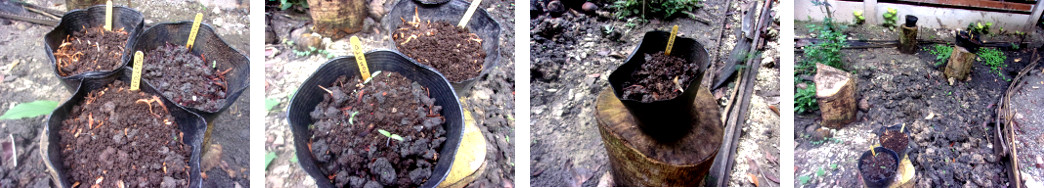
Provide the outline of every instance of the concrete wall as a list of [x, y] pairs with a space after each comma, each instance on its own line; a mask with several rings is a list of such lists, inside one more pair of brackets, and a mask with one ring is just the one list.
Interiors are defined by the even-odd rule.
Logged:
[[[969, 23], [973, 23], [977, 21], [988, 22], [993, 22], [992, 30], [1002, 26], [1007, 30], [1020, 30], [1024, 32], [1031, 31], [1032, 26], [1027, 24], [1032, 16], [1028, 14], [1019, 14], [944, 8], [916, 6], [903, 4], [881, 3], [875, 3], [871, 0], [865, 2], [856, 2], [828, 0], [834, 12], [835, 21], [844, 22], [854, 22], [853, 10], [864, 10], [864, 16], [867, 24], [881, 24], [883, 19], [882, 15], [887, 12], [887, 8], [893, 8], [898, 10], [899, 17], [898, 24], [903, 24], [906, 15], [911, 14], [919, 18], [918, 26], [932, 28], [963, 29], [967, 27]], [[795, 19], [802, 20], [808, 20], [810, 16], [814, 21], [821, 21], [825, 15], [818, 6], [814, 6], [810, 0], [796, 0], [795, 5]], [[871, 4], [877, 4], [870, 8]], [[1039, 8], [1034, 6], [1034, 10]]]

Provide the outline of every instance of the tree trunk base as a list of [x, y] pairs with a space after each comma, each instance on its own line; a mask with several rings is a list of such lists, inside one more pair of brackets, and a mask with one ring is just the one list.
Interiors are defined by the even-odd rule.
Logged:
[[332, 1], [322, 0], [308, 0], [309, 8], [309, 12], [312, 18], [313, 26], [315, 32], [335, 40], [342, 38], [347, 35], [360, 31], [364, 28], [364, 21], [368, 14], [367, 5], [367, 0], [336, 0]]
[[968, 51], [965, 47], [955, 46], [951, 54], [950, 58], [946, 67], [944, 73], [947, 78], [953, 78], [956, 80], [966, 80], [968, 76], [976, 58], [975, 54]]
[[611, 89], [606, 88], [600, 94], [596, 102], [596, 117], [600, 133], [610, 160], [611, 172], [615, 186], [630, 186], [634, 187], [651, 186], [699, 186], [708, 172], [723, 141], [724, 131], [719, 117], [721, 116], [713, 97], [706, 88], [700, 88], [694, 103], [694, 127], [689, 134], [676, 141], [669, 143], [662, 143], [645, 134], [638, 128], [636, 120], [613, 93]]
[[816, 86], [816, 96], [821, 112], [823, 126], [835, 129], [840, 129], [855, 120], [857, 109], [857, 102], [855, 97], [856, 91], [855, 78], [849, 73], [839, 69], [834, 68], [824, 64], [817, 63], [817, 73], [814, 78]]
[[899, 52], [907, 54], [913, 54], [917, 52], [917, 46], [918, 42], [917, 39], [918, 27], [909, 27], [905, 25], [900, 26], [901, 31], [900, 34], [900, 39]]

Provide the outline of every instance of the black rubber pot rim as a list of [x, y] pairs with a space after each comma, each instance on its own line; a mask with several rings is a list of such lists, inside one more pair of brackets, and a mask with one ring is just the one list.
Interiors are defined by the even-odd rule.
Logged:
[[[390, 71], [381, 69], [377, 66], [398, 66], [396, 65], [383, 65], [384, 59], [390, 55], [401, 59], [404, 66], [424, 72], [438, 78], [434, 84], [444, 88], [446, 90], [431, 87], [406, 75], [408, 79], [420, 83], [431, 90], [432, 98], [436, 98], [436, 103], [443, 107], [442, 111], [446, 121], [443, 125], [446, 129], [446, 139], [439, 153], [440, 157], [434, 165], [431, 176], [421, 187], [434, 187], [440, 184], [448, 175], [456, 153], [459, 148], [464, 128], [463, 118], [463, 109], [458, 100], [458, 96], [451, 85], [442, 74], [430, 67], [424, 66], [396, 51], [386, 50], [370, 50], [366, 55], [370, 72], [383, 71]], [[312, 133], [307, 127], [312, 121], [309, 113], [314, 110], [315, 104], [311, 104], [310, 100], [316, 100], [315, 94], [314, 90], [318, 90], [317, 82], [321, 82], [317, 76], [323, 73], [324, 77], [333, 76], [337, 66], [350, 66], [348, 75], [354, 76], [358, 75], [357, 68], [354, 62], [355, 57], [351, 56], [346, 57], [342, 56], [329, 60], [318, 68], [304, 81], [290, 101], [287, 112], [287, 120], [293, 134], [296, 147], [301, 148], [306, 148]], [[320, 168], [311, 152], [306, 149], [295, 151], [299, 164], [308, 175], [316, 181], [318, 187], [334, 187]], [[373, 59], [378, 53], [382, 59]], [[439, 92], [445, 94], [436, 96]]]

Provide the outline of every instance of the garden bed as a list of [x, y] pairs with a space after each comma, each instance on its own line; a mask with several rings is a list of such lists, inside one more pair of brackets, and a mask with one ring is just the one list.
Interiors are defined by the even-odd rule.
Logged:
[[[795, 144], [796, 186], [830, 186], [857, 187], [862, 185], [856, 174], [856, 158], [873, 144], [879, 144], [877, 134], [882, 127], [905, 123], [913, 144], [909, 150], [909, 158], [916, 168], [915, 182], [917, 187], [946, 187], [977, 186], [992, 187], [1009, 184], [1005, 166], [1000, 157], [994, 154], [994, 128], [992, 123], [999, 99], [1003, 96], [1011, 78], [1029, 62], [1036, 49], [1020, 48], [992, 48], [1007, 58], [994, 71], [980, 60], [975, 61], [968, 81], [958, 80], [951, 85], [942, 73], [943, 66], [936, 65], [937, 56], [929, 52], [935, 49], [934, 44], [921, 44], [916, 55], [902, 54], [895, 48], [846, 49], [841, 51], [843, 62], [842, 68], [854, 74], [856, 78], [858, 110], [856, 121], [841, 129], [836, 130], [820, 127], [820, 115], [818, 111], [795, 115]], [[849, 27], [844, 33], [856, 39], [881, 40], [893, 40], [898, 37], [897, 33], [878, 26], [865, 25]], [[948, 30], [921, 28], [919, 39], [953, 41], [953, 33]], [[797, 38], [811, 37], [805, 26], [813, 23], [799, 21], [796, 25]], [[811, 82], [811, 76], [798, 74], [796, 80], [800, 82]], [[808, 58], [798, 53], [796, 64], [800, 67], [801, 61]], [[800, 91], [806, 83], [795, 83]]]

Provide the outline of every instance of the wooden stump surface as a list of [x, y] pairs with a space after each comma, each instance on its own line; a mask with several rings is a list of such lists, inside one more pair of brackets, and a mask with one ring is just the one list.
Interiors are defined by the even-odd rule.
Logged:
[[596, 102], [596, 118], [598, 122], [598, 126], [610, 160], [611, 172], [616, 186], [698, 186], [707, 174], [723, 141], [723, 130], [718, 107], [713, 97], [706, 88], [700, 88], [694, 103], [694, 117], [698, 119], [693, 128], [688, 135], [672, 143], [660, 143], [651, 137], [646, 135], [638, 128], [636, 120], [623, 105], [610, 89], [606, 88], [600, 94]]
[[844, 128], [845, 125], [854, 121], [856, 116], [857, 109], [855, 96], [856, 90], [855, 78], [850, 73], [822, 64], [817, 63], [817, 73], [814, 78], [816, 89], [816, 95], [823, 119], [821, 124], [826, 127], [837, 129]]
[[916, 53], [918, 49], [917, 48], [918, 43], [917, 38], [918, 27], [908, 27], [904, 24], [899, 27], [901, 31], [899, 36], [900, 40], [900, 44], [898, 48], [901, 53], [912, 54]]
[[367, 5], [367, 0], [308, 0], [309, 8], [309, 13], [312, 19], [314, 31], [324, 36], [329, 37], [335, 40], [342, 38], [346, 35], [354, 33], [363, 29], [364, 21], [368, 14]]
[[[85, 9], [95, 5], [104, 5], [106, 4], [106, 0], [67, 0], [66, 5], [67, 11], [71, 11], [77, 9]], [[115, 1], [113, 2], [114, 6], [120, 4], [120, 2]], [[123, 2], [121, 3], [125, 3], [127, 2]]]
[[947, 64], [944, 73], [947, 78], [953, 78], [956, 80], [962, 81], [967, 79], [976, 58], [976, 55], [967, 50], [966, 48], [955, 45]]

